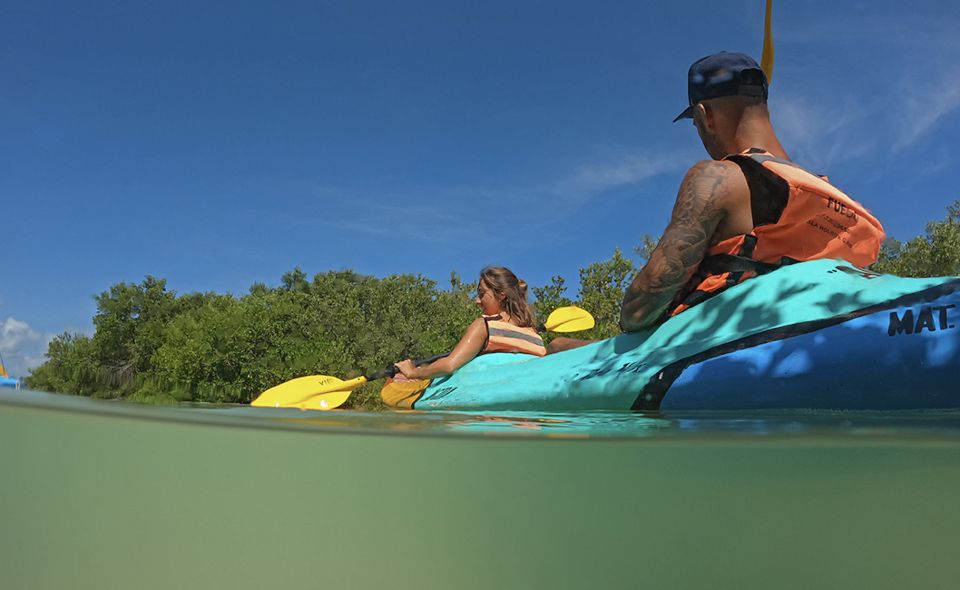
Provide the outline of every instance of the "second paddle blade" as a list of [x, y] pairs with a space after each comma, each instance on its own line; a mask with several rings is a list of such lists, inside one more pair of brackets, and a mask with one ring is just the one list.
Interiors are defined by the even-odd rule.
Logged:
[[575, 306], [567, 306], [558, 308], [551, 313], [547, 319], [545, 326], [548, 330], [560, 332], [574, 332], [591, 329], [595, 326], [595, 321], [593, 316], [587, 311]]

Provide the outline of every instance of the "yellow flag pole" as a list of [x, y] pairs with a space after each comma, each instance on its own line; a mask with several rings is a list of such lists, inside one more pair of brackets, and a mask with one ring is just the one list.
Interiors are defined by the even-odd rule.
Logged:
[[768, 84], [772, 83], [772, 79], [774, 60], [774, 48], [771, 23], [772, 17], [772, 0], [766, 0], [766, 6], [764, 30], [764, 38], [762, 52], [761, 66], [767, 78]]

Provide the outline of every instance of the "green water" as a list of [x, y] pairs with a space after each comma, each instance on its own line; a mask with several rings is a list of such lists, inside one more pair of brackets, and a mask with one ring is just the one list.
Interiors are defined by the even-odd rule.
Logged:
[[953, 412], [898, 414], [819, 413], [659, 416], [619, 413], [563, 414], [398, 414], [322, 413], [244, 408], [157, 408], [27, 392], [0, 392], [0, 588], [623, 588], [954, 588], [960, 571], [955, 555], [960, 532], [960, 414]]

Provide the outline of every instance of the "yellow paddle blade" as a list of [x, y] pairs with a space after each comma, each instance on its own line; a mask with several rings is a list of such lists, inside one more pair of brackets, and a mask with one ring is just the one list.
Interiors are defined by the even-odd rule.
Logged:
[[549, 315], [545, 323], [546, 330], [561, 332], [574, 332], [591, 329], [595, 326], [595, 319], [589, 312], [581, 308], [574, 306], [559, 307]]
[[286, 407], [295, 407], [304, 410], [331, 410], [343, 405], [352, 393], [352, 390], [344, 390], [325, 393], [314, 396], [306, 400]]
[[772, 0], [766, 0], [766, 6], [764, 32], [764, 37], [761, 60], [761, 67], [767, 78], [768, 85], [772, 83], [772, 79], [774, 59], [774, 48], [771, 23], [772, 17]]
[[280, 384], [265, 391], [250, 404], [256, 407], [295, 407], [299, 404], [315, 396], [326, 393], [344, 391], [348, 392], [367, 381], [364, 377], [358, 377], [345, 382], [333, 376], [318, 375], [297, 378]]

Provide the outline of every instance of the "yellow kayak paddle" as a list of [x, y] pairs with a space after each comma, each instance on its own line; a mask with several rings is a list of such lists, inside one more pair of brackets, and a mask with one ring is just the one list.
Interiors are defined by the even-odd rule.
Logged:
[[[352, 390], [367, 382], [386, 377], [393, 377], [397, 372], [396, 366], [391, 366], [366, 376], [361, 376], [345, 381], [332, 376], [320, 375], [305, 376], [284, 382], [265, 391], [251, 402], [251, 406], [260, 407], [293, 408], [323, 410], [333, 409], [343, 404], [351, 394]], [[558, 332], [575, 332], [590, 329], [596, 324], [593, 316], [587, 311], [575, 306], [559, 307], [551, 313], [544, 324], [543, 329]], [[426, 364], [447, 356], [449, 352], [413, 362], [417, 365]]]

